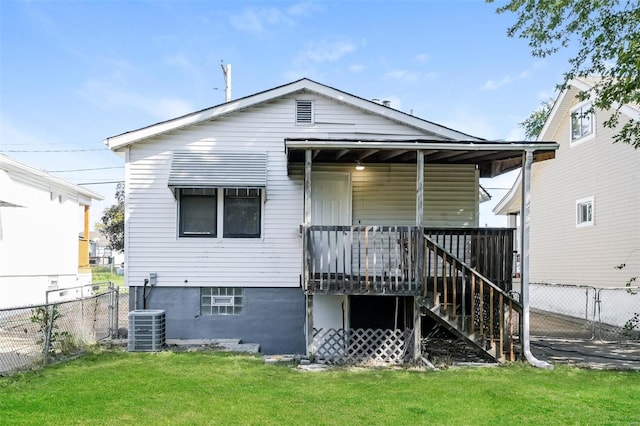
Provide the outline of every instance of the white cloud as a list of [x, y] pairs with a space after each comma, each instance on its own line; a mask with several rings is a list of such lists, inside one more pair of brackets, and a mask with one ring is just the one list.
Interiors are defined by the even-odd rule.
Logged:
[[390, 79], [407, 82], [413, 82], [425, 80], [433, 80], [439, 75], [435, 72], [426, 72], [403, 70], [393, 70], [384, 74], [384, 77]]
[[416, 60], [421, 63], [424, 63], [428, 61], [430, 57], [426, 54], [425, 53], [421, 53], [416, 55]]
[[519, 126], [515, 127], [513, 127], [509, 132], [506, 137], [506, 140], [511, 141], [523, 141], [526, 139], [524, 130]]
[[81, 88], [76, 92], [82, 97], [99, 106], [106, 108], [129, 108], [144, 112], [157, 118], [166, 119], [180, 116], [193, 111], [193, 106], [187, 101], [182, 99], [165, 97], [144, 96], [134, 92], [127, 91], [118, 85], [108, 81], [90, 80]]
[[286, 11], [288, 15], [293, 16], [309, 16], [315, 12], [319, 12], [324, 10], [323, 6], [317, 3], [309, 2], [299, 3], [291, 5]]
[[535, 61], [529, 68], [522, 71], [515, 77], [513, 77], [509, 74], [505, 75], [505, 76], [498, 80], [490, 79], [486, 81], [482, 88], [484, 90], [493, 91], [491, 90], [496, 90], [515, 81], [527, 78], [531, 76], [533, 72], [543, 67], [544, 65], [544, 61]]
[[360, 64], [353, 64], [349, 66], [349, 71], [353, 72], [354, 73], [358, 73], [363, 71], [367, 68], [364, 65]]
[[356, 45], [350, 41], [344, 40], [335, 41], [322, 40], [310, 42], [306, 45], [304, 55], [310, 60], [317, 63], [328, 62], [333, 62], [348, 54], [353, 53], [356, 49]]
[[495, 81], [497, 80], [490, 80], [486, 81], [482, 88], [485, 90], [489, 90], [489, 91], [498, 89], [503, 86], [510, 83], [515, 80], [510, 75], [505, 75], [502, 79]]
[[439, 120], [439, 123], [447, 127], [461, 131], [470, 135], [487, 139], [496, 139], [500, 138], [498, 130], [490, 123], [489, 119], [477, 111], [470, 111], [466, 109], [457, 109], [442, 120]]
[[270, 7], [272, 8], [247, 8], [239, 15], [232, 16], [230, 19], [233, 27], [240, 31], [256, 35], [263, 35], [269, 32], [269, 28], [280, 25], [292, 26], [294, 22], [291, 18], [278, 8]]

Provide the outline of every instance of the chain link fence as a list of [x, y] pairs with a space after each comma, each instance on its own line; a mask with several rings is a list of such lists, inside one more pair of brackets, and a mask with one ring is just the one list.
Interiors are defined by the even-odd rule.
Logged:
[[[128, 294], [121, 296], [119, 288], [107, 283], [99, 283], [93, 285], [55, 291], [66, 291], [63, 295], [47, 292], [48, 304], [5, 309], [0, 309], [0, 376], [20, 370], [42, 365], [81, 353], [87, 346], [108, 338], [119, 338], [119, 330], [126, 329], [128, 323], [120, 321], [121, 316], [120, 311], [128, 311]], [[80, 293], [82, 298], [74, 300], [64, 300], [66, 295]]]
[[592, 286], [539, 283], [530, 283], [530, 336], [545, 338], [600, 340], [606, 342], [640, 341], [640, 287], [601, 288]]

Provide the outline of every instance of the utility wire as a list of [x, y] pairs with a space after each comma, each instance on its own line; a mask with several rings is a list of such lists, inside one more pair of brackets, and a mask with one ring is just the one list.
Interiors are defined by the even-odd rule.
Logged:
[[111, 167], [90, 168], [80, 169], [60, 170], [45, 170], [49, 173], [60, 173], [71, 172], [92, 171], [99, 170], [116, 169], [120, 169], [125, 167], [123, 166], [115, 166]]
[[0, 152], [21, 153], [57, 153], [74, 152], [78, 152], [101, 151], [109, 151], [109, 148], [102, 148], [98, 149], [77, 149], [55, 150], [0, 150]]
[[83, 145], [94, 144], [94, 142], [77, 142], [73, 143], [71, 142], [53, 143], [49, 143], [43, 142], [45, 143], [3, 143], [0, 145], [5, 146], [51, 146], [74, 145]]
[[100, 181], [92, 182], [78, 183], [75, 185], [93, 185], [106, 184], [121, 183], [125, 182], [122, 180], [117, 180], [113, 181]]

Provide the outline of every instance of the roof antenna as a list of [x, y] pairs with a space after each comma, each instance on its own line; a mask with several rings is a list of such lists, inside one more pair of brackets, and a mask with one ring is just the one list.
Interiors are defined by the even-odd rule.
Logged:
[[231, 65], [227, 64], [225, 68], [224, 62], [225, 61], [221, 60], [221, 66], [223, 73], [225, 81], [225, 102], [229, 102], [231, 99]]

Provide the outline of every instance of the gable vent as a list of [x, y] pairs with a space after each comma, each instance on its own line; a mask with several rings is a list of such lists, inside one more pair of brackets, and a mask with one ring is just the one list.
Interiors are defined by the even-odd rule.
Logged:
[[296, 100], [296, 124], [313, 124], [313, 105], [312, 101], [308, 100]]

